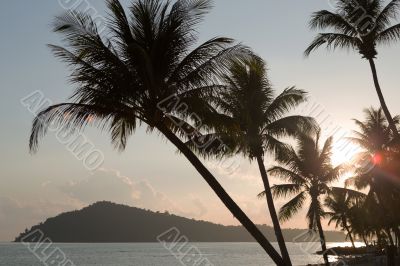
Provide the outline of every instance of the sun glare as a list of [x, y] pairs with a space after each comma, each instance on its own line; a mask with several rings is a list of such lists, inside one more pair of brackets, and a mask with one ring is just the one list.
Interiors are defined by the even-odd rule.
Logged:
[[332, 155], [331, 159], [334, 166], [336, 166], [340, 164], [349, 163], [354, 159], [355, 155], [361, 151], [361, 148], [357, 145], [345, 139], [340, 139], [342, 140], [334, 141], [332, 149]]
[[[341, 164], [349, 164], [354, 161], [356, 154], [360, 152], [361, 148], [357, 145], [347, 140], [342, 139], [338, 141], [334, 141], [332, 147], [332, 152], [331, 161], [333, 165], [333, 166], [337, 166]], [[338, 181], [337, 185], [342, 186], [343, 186], [345, 182], [352, 174], [353, 173], [347, 172], [338, 180]]]

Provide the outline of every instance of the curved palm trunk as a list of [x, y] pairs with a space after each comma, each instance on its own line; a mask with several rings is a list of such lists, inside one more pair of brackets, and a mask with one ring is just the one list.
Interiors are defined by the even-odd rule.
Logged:
[[345, 218], [343, 218], [342, 222], [344, 227], [346, 230], [349, 236], [350, 240], [352, 244], [352, 247], [355, 248], [355, 246], [353, 238], [351, 234], [351, 232], [347, 224], [347, 222]]
[[264, 186], [269, 212], [273, 223], [275, 233], [285, 265], [292, 266], [290, 258], [280, 226], [279, 221], [274, 204], [272, 195], [269, 182], [268, 177], [263, 160], [262, 156], [257, 156], [257, 161], [261, 175]]
[[208, 170], [191, 150], [173, 133], [162, 125], [158, 125], [157, 127], [164, 136], [175, 145], [178, 149], [190, 162], [201, 175], [225, 205], [255, 239], [262, 247], [274, 262], [278, 265], [285, 265], [280, 255], [279, 254], [256, 226], [246, 215], [228, 194], [212, 174]]
[[400, 136], [398, 132], [397, 128], [389, 111], [382, 93], [377, 74], [375, 63], [373, 59], [369, 59], [370, 66], [372, 71], [374, 82], [377, 94], [383, 111], [389, 124], [390, 128], [393, 133], [393, 134], [397, 140], [400, 140]]
[[329, 266], [329, 261], [327, 252], [326, 241], [325, 237], [321, 223], [320, 217], [319, 216], [316, 220], [318, 230], [320, 238], [321, 246], [323, 254], [323, 258], [324, 258], [325, 265]]

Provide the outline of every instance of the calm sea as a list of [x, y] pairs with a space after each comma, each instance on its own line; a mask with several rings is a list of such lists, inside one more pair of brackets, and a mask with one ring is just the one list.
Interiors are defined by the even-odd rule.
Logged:
[[[48, 249], [43, 252], [46, 246], [42, 246], [35, 252], [30, 251], [28, 246], [17, 243], [0, 243], [0, 266], [30, 266], [59, 265], [58, 262], [63, 260], [62, 256], [66, 256], [65, 262], [70, 261], [64, 266], [91, 266], [93, 265], [100, 266], [172, 266], [181, 265], [190, 266], [194, 265], [193, 259], [200, 261], [202, 266], [210, 265], [221, 266], [245, 266], [274, 265], [259, 246], [255, 243], [188, 243], [182, 247], [175, 246], [173, 249], [172, 246], [165, 247], [159, 243], [105, 244], [66, 244], [54, 243], [48, 246]], [[322, 261], [321, 256], [315, 255], [315, 251], [320, 250], [319, 243], [288, 243], [287, 246], [294, 265], [306, 265], [310, 263], [318, 263]], [[347, 245], [347, 243], [329, 243], [328, 246], [340, 246]], [[49, 258], [45, 257], [54, 252]], [[273, 246], [277, 247], [276, 242]], [[33, 250], [34, 246], [29, 247]], [[330, 259], [335, 260], [332, 256]]]

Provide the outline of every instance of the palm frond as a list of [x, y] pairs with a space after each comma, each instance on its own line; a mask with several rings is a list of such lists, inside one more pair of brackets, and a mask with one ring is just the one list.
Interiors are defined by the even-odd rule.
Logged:
[[356, 36], [357, 34], [357, 29], [346, 20], [339, 14], [333, 13], [327, 10], [320, 10], [322, 11], [315, 12], [312, 16], [309, 24], [311, 29], [329, 29], [329, 28], [337, 30], [337, 31], [347, 35]]
[[108, 20], [108, 25], [113, 34], [113, 37], [117, 38], [121, 43], [128, 44], [136, 41], [135, 40], [130, 27], [129, 23], [129, 19], [126, 13], [119, 0], [107, 0], [107, 5], [110, 12]]
[[283, 117], [282, 116], [296, 107], [307, 100], [307, 94], [305, 91], [297, 89], [295, 86], [287, 88], [281, 93], [270, 103], [265, 112], [265, 119], [268, 121], [273, 121]]
[[[286, 197], [286, 196], [301, 192], [302, 186], [303, 185], [296, 183], [292, 183], [294, 184], [281, 184], [272, 186], [271, 189], [273, 196], [277, 198], [282, 197]], [[259, 195], [259, 197], [261, 197], [266, 194], [264, 193], [266, 192], [261, 192]]]
[[319, 156], [321, 164], [330, 164], [331, 160], [332, 152], [332, 148], [333, 138], [332, 136], [328, 138], [327, 138], [321, 151]]
[[[192, 87], [193, 86], [205, 86], [209, 85], [209, 82], [215, 83], [219, 83], [222, 77], [226, 75], [229, 71], [233, 61], [238, 60], [245, 58], [251, 54], [250, 49], [242, 45], [233, 45], [235, 46], [228, 47], [213, 54], [211, 52], [208, 57], [199, 60], [195, 68], [188, 68], [188, 72], [181, 78], [176, 83]], [[203, 82], [207, 81], [207, 83]]]
[[238, 150], [240, 145], [232, 135], [217, 133], [206, 134], [202, 134], [199, 132], [195, 135], [190, 137], [190, 140], [186, 142], [186, 145], [193, 151], [197, 154], [205, 158], [213, 158], [220, 159], [224, 157], [228, 157], [236, 154], [241, 151]]
[[361, 175], [350, 177], [345, 180], [345, 186], [348, 187], [354, 187], [359, 190], [360, 190], [364, 189], [368, 187], [370, 183], [371, 176], [367, 174], [361, 174]]
[[277, 178], [297, 184], [304, 184], [306, 181], [304, 177], [293, 171], [280, 166], [275, 166], [269, 169], [268, 168], [268, 173]]
[[290, 152], [290, 146], [287, 144], [270, 135], [262, 135], [263, 143], [264, 143], [262, 149], [266, 152], [273, 154], [275, 158], [284, 158], [288, 157], [288, 153]]
[[210, 55], [214, 55], [217, 54], [230, 46], [234, 43], [234, 40], [229, 38], [224, 38], [218, 37], [220, 38], [214, 38], [207, 41], [198, 46], [183, 58], [178, 66], [173, 71], [170, 76], [170, 82], [175, 82], [183, 79], [190, 73], [195, 69], [210, 59]]
[[[342, 198], [343, 201], [349, 202], [353, 202], [354, 200], [359, 201], [365, 200], [366, 194], [365, 194], [361, 192], [344, 187], [332, 187], [330, 193], [330, 195], [333, 195], [336, 199], [341, 198]], [[333, 198], [330, 198], [328, 197], [327, 199], [328, 201]]]
[[279, 119], [271, 123], [267, 124], [263, 131], [266, 133], [280, 138], [283, 137], [295, 137], [301, 134], [307, 134], [316, 131], [318, 127], [315, 119], [311, 117], [307, 117], [299, 115], [295, 115], [291, 116], [287, 116]]
[[304, 55], [307, 57], [314, 51], [320, 47], [320, 46], [325, 45], [327, 49], [331, 49], [333, 50], [339, 48], [351, 49], [356, 50], [358, 49], [360, 44], [361, 44], [360, 40], [356, 37], [350, 36], [345, 34], [335, 33], [320, 33], [312, 42], [309, 47], [305, 50]]
[[391, 43], [400, 40], [400, 24], [396, 24], [386, 29], [379, 33], [376, 40], [378, 44], [379, 43], [389, 44]]
[[286, 149], [284, 153], [278, 153], [275, 159], [281, 164], [285, 165], [285, 167], [289, 170], [293, 172], [299, 173], [302, 171], [303, 167], [303, 162], [296, 152], [293, 147], [288, 147], [290, 148]]
[[[134, 114], [127, 110], [118, 109], [115, 107], [102, 107], [98, 105], [94, 105], [74, 103], [64, 103], [62, 104], [54, 105], [47, 108], [39, 113], [34, 120], [31, 133], [29, 145], [32, 152], [36, 152], [38, 147], [39, 141], [46, 134], [49, 127], [53, 128], [57, 128], [57, 131], [72, 133], [76, 132], [89, 125], [95, 125], [100, 128], [103, 128], [111, 122], [112, 137], [115, 143], [119, 140], [121, 143], [120, 147], [123, 148], [126, 143], [126, 137], [135, 130], [136, 123]], [[120, 130], [124, 130], [122, 135]], [[99, 123], [94, 123], [95, 120]]]
[[390, 24], [392, 20], [397, 19], [398, 15], [399, 15], [400, 5], [400, 1], [398, 0], [391, 0], [381, 11], [379, 15], [377, 17], [375, 21], [375, 27], [377, 27], [376, 31], [381, 31], [385, 28]]
[[321, 177], [325, 182], [330, 183], [339, 179], [343, 173], [346, 169], [344, 166], [345, 165], [339, 165], [337, 166], [329, 169], [324, 176]]
[[67, 12], [62, 15], [56, 17], [52, 25], [53, 31], [61, 34], [65, 37], [64, 40], [68, 42], [70, 45], [74, 46], [74, 44], [78, 45], [80, 41], [84, 43], [86, 37], [98, 37], [98, 31], [97, 26], [90, 15], [78, 11], [72, 10]]
[[302, 192], [296, 196], [287, 203], [282, 206], [279, 212], [279, 220], [284, 222], [288, 220], [296, 214], [302, 207], [306, 199], [306, 193]]
[[136, 120], [131, 118], [115, 116], [112, 120], [110, 127], [111, 136], [112, 142], [114, 146], [117, 150], [121, 151], [125, 150], [125, 149], [127, 145], [127, 140], [129, 136], [133, 135], [137, 127]]

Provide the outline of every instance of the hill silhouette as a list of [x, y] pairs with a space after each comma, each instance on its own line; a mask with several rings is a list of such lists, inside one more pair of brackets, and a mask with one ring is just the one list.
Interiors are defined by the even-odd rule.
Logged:
[[[98, 202], [80, 210], [63, 213], [55, 217], [48, 219], [43, 223], [33, 226], [30, 230], [26, 230], [15, 239], [16, 242], [27, 241], [25, 242], [36, 241], [29, 237], [31, 233], [40, 230], [53, 242], [76, 243], [113, 243], [136, 242], [157, 242], [157, 236], [174, 227], [176, 228], [192, 242], [253, 242], [254, 240], [246, 230], [241, 226], [225, 226], [204, 221], [199, 221], [174, 215], [167, 212], [163, 213], [146, 210], [108, 202]], [[309, 237], [304, 229], [284, 229], [283, 232], [286, 241], [308, 241]], [[337, 242], [344, 241], [345, 238], [343, 233], [334, 231], [326, 231], [327, 241]], [[272, 241], [276, 240], [273, 228], [266, 225], [259, 225], [262, 232]]]

